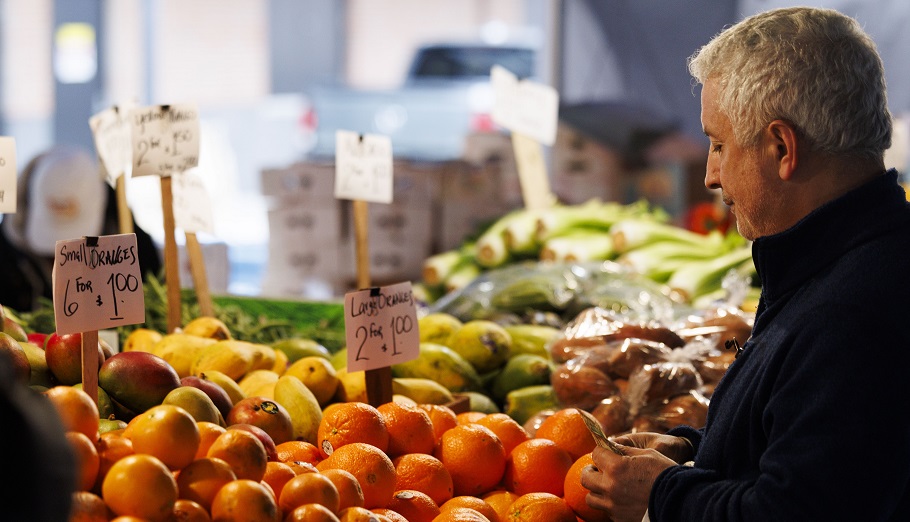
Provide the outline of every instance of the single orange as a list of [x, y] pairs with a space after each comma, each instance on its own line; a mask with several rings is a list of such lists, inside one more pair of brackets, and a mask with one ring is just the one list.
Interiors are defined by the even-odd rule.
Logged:
[[523, 495], [514, 501], [510, 508], [510, 522], [578, 522], [574, 512], [562, 498], [549, 493], [537, 492]]
[[213, 521], [223, 521], [243, 520], [249, 522], [276, 522], [279, 518], [280, 511], [271, 493], [260, 482], [247, 479], [237, 479], [226, 484], [220, 489], [213, 499], [210, 514]]
[[92, 441], [97, 440], [100, 421], [98, 407], [89, 395], [82, 389], [71, 386], [56, 385], [43, 392], [49, 398], [60, 416], [66, 431], [76, 431], [84, 434]]
[[276, 494], [276, 501], [278, 494], [286, 483], [297, 475], [296, 471], [287, 463], [282, 462], [268, 461], [266, 471], [261, 481], [269, 485]]
[[453, 496], [454, 487], [451, 475], [441, 461], [432, 455], [416, 453], [402, 455], [392, 460], [396, 470], [396, 490], [416, 490], [427, 494], [439, 507]]
[[212, 522], [208, 511], [199, 504], [191, 500], [178, 498], [175, 504], [172, 518], [167, 522]]
[[496, 511], [498, 518], [501, 522], [507, 522], [509, 519], [509, 509], [514, 500], [521, 496], [504, 489], [496, 489], [480, 497]]
[[100, 458], [95, 444], [84, 433], [75, 431], [66, 431], [65, 436], [76, 457], [77, 475], [77, 489], [81, 491], [90, 491], [94, 487], [100, 468]]
[[321, 472], [334, 483], [339, 493], [339, 511], [343, 510], [349, 507], [364, 507], [364, 493], [357, 478], [351, 473], [343, 469], [334, 468], [336, 469], [327, 469]]
[[385, 522], [385, 521], [392, 522], [409, 522], [408, 519], [401, 514], [393, 510], [386, 508], [375, 508], [371, 511], [383, 518], [379, 519]]
[[323, 505], [333, 513], [339, 511], [340, 499], [338, 490], [332, 481], [326, 476], [321, 473], [305, 473], [296, 476], [287, 482], [280, 491], [275, 491], [278, 495], [279, 508], [285, 513], [289, 513], [296, 508], [305, 504], [316, 503]]
[[102, 484], [102, 497], [110, 509], [118, 516], [128, 515], [155, 521], [165, 520], [171, 515], [178, 496], [177, 484], [171, 472], [166, 465], [154, 456], [145, 454], [133, 454], [125, 457], [116, 462], [109, 470]]
[[317, 444], [323, 456], [327, 457], [343, 445], [357, 442], [370, 444], [384, 452], [388, 449], [389, 435], [383, 416], [376, 408], [369, 404], [361, 402], [342, 402], [331, 404], [325, 409], [317, 431]]
[[430, 522], [441, 512], [439, 507], [427, 494], [414, 490], [400, 490], [395, 492], [387, 508], [403, 516], [410, 522]]
[[507, 459], [503, 482], [506, 488], [520, 495], [535, 492], [547, 492], [557, 496], [563, 495], [565, 477], [574, 461], [567, 452], [551, 440], [542, 438], [535, 438], [521, 443], [514, 448]]
[[185, 409], [172, 405], [161, 404], [151, 408], [133, 418], [124, 430], [123, 436], [131, 440], [136, 453], [150, 454], [158, 458], [172, 470], [179, 470], [193, 461], [200, 443], [200, 433], [195, 419]]
[[476, 424], [463, 424], [451, 429], [444, 434], [434, 453], [452, 475], [455, 495], [481, 495], [493, 489], [501, 480], [505, 471], [506, 457], [503, 444], [495, 434], [487, 428]]
[[471, 424], [476, 423], [480, 419], [487, 415], [486, 413], [478, 411], [467, 411], [456, 414], [458, 424]]
[[265, 447], [255, 435], [248, 431], [236, 429], [228, 429], [213, 442], [207, 453], [207, 457], [221, 459], [228, 463], [238, 479], [247, 479], [258, 482], [263, 478], [266, 470], [268, 459]]
[[605, 519], [605, 513], [589, 506], [586, 501], [586, 496], [591, 491], [581, 485], [581, 474], [583, 469], [588, 466], [594, 466], [592, 455], [590, 453], [584, 455], [575, 461], [566, 475], [564, 482], [564, 491], [563, 498], [569, 506], [575, 513], [578, 518], [586, 522], [595, 522]]
[[456, 507], [441, 513], [437, 517], [433, 519], [433, 522], [496, 522], [486, 517], [475, 509], [463, 507]]
[[106, 522], [111, 518], [111, 514], [103, 499], [97, 494], [87, 491], [77, 491], [72, 494], [72, 501], [69, 518], [67, 522]]
[[99, 469], [93, 491], [100, 494], [101, 490], [101, 486], [106, 475], [113, 464], [124, 457], [135, 453], [130, 439], [108, 432], [101, 435], [95, 443], [99, 458]]
[[315, 503], [308, 503], [297, 507], [287, 514], [282, 522], [339, 522], [339, 518], [330, 510], [321, 504]]
[[140, 517], [125, 515], [123, 516], [118, 516], [110, 520], [110, 522], [149, 522], [145, 519]]
[[587, 427], [581, 413], [574, 408], [565, 408], [555, 412], [543, 420], [537, 430], [535, 436], [539, 438], [545, 438], [553, 441], [569, 453], [573, 461], [585, 454], [592, 452], [596, 444], [594, 439]]
[[379, 522], [378, 515], [363, 507], [355, 507], [350, 507], [341, 509], [338, 514], [339, 522]]
[[456, 413], [450, 408], [444, 405], [430, 404], [418, 404], [418, 407], [427, 411], [433, 425], [435, 438], [437, 443], [441, 438], [444, 432], [456, 426], [458, 422]]
[[200, 435], [200, 442], [194, 459], [205, 458], [209, 448], [215, 440], [219, 436], [226, 431], [226, 428], [214, 423], [205, 421], [198, 421], [197, 425]]
[[396, 478], [395, 468], [390, 458], [377, 447], [364, 443], [355, 442], [337, 448], [329, 457], [317, 464], [317, 469], [321, 471], [328, 469], [343, 469], [354, 475], [359, 482], [364, 494], [364, 507], [369, 509], [385, 507], [391, 499], [395, 490]]
[[276, 445], [276, 452], [279, 461], [287, 463], [293, 461], [307, 462], [314, 465], [324, 458], [317, 446], [306, 441], [294, 440], [284, 442]]
[[318, 472], [316, 465], [307, 462], [299, 461], [289, 461], [285, 462], [295, 471], [295, 474], [299, 475], [305, 473]]
[[203, 506], [206, 510], [210, 510], [213, 499], [219, 490], [226, 484], [236, 479], [236, 475], [228, 463], [218, 458], [202, 458], [194, 461], [181, 470], [176, 479], [179, 498], [191, 500]]
[[499, 522], [500, 518], [496, 510], [488, 503], [482, 499], [474, 496], [465, 495], [454, 497], [439, 507], [442, 514], [458, 508], [467, 508], [475, 510], [487, 518], [492, 522]]
[[435, 446], [436, 440], [432, 420], [427, 412], [419, 407], [393, 401], [381, 405], [377, 408], [384, 420], [389, 434], [387, 453], [390, 457], [411, 453], [420, 453], [431, 454]]
[[503, 443], [506, 454], [509, 454], [515, 446], [522, 442], [529, 440], [531, 437], [524, 427], [509, 415], [504, 413], [492, 413], [484, 416], [476, 421], [477, 424], [487, 427], [497, 435]]

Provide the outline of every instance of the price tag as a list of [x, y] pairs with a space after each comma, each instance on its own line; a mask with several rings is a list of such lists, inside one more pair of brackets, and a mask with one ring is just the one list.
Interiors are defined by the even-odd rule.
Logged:
[[106, 329], [124, 325], [137, 324], [145, 321], [144, 297], [137, 251], [136, 234], [115, 235], [56, 241], [53, 275], [53, 298], [57, 334], [65, 334]]
[[519, 81], [517, 77], [502, 66], [494, 66], [491, 70], [491, 81], [495, 98], [492, 116], [495, 123], [516, 133], [524, 134], [543, 144], [554, 145], [557, 125], [559, 97], [555, 89], [547, 85], [527, 80]]
[[205, 232], [214, 235], [214, 221], [210, 198], [201, 177], [193, 171], [188, 171], [172, 176], [173, 205], [175, 225], [189, 233]]
[[390, 137], [378, 135], [360, 135], [354, 132], [339, 130], [336, 134], [336, 171], [334, 193], [336, 198], [391, 204], [393, 197], [392, 150]]
[[175, 172], [181, 172], [197, 166], [198, 160], [200, 139], [198, 111], [194, 105], [161, 105], [133, 109], [130, 114], [132, 153], [132, 176], [154, 175], [169, 176]]
[[419, 333], [417, 324], [416, 309], [410, 281], [398, 284], [346, 293], [344, 308], [346, 339], [348, 349], [347, 364], [348, 371], [371, 370], [404, 362], [417, 358], [419, 354]]
[[116, 187], [117, 178], [125, 173], [130, 168], [132, 160], [132, 153], [131, 130], [129, 118], [131, 107], [127, 106], [115, 107], [100, 112], [92, 116], [89, 121], [93, 136], [94, 143], [99, 157], [106, 170], [106, 180], [109, 185]]
[[15, 213], [17, 210], [17, 175], [15, 143], [15, 139], [11, 137], [0, 137], [0, 213]]

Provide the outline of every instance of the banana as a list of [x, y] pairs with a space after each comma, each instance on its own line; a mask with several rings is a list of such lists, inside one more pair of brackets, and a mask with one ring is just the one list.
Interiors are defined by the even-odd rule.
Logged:
[[192, 374], [193, 363], [204, 349], [216, 342], [215, 340], [181, 333], [174, 333], [165, 335], [151, 347], [151, 353], [162, 358], [170, 364], [181, 378]]
[[227, 375], [222, 372], [215, 370], [210, 370], [196, 374], [196, 375], [202, 379], [209, 380], [220, 386], [226, 391], [232, 402], [232, 404], [235, 404], [247, 397], [246, 396], [239, 386], [237, 382]]
[[195, 375], [211, 370], [222, 372], [232, 379], [238, 381], [253, 368], [253, 352], [241, 342], [230, 340], [216, 341], [201, 351], [193, 362], [191, 368], [191, 373]]
[[442, 385], [435, 381], [425, 378], [393, 378], [392, 385], [393, 394], [403, 395], [410, 398], [420, 404], [446, 404], [452, 402], [454, 398], [451, 392]]
[[507, 414], [522, 425], [534, 415], [539, 412], [545, 409], [560, 409], [552, 385], [534, 385], [519, 388], [508, 393], [506, 397], [504, 409]]
[[280, 375], [270, 370], [261, 369], [254, 370], [246, 374], [237, 384], [246, 397], [252, 397], [256, 396], [270, 399], [274, 399], [274, 389]]
[[274, 400], [288, 410], [292, 421], [294, 435], [294, 439], [309, 442], [313, 444], [317, 444], [317, 433], [322, 417], [322, 410], [312, 392], [296, 377], [288, 375], [279, 378], [274, 387]]
[[430, 379], [441, 384], [451, 392], [474, 391], [481, 391], [483, 387], [480, 376], [471, 364], [459, 354], [447, 347], [439, 344], [424, 342], [420, 343], [418, 358], [409, 361], [393, 365], [392, 369], [393, 377], [418, 378]]

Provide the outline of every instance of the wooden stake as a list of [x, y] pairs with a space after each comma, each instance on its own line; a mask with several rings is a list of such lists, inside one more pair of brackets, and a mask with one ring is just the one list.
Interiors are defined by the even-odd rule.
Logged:
[[353, 209], [355, 240], [355, 246], [357, 277], [357, 284], [359, 289], [365, 289], [371, 286], [369, 268], [368, 235], [368, 203], [363, 200], [353, 200]]
[[193, 280], [201, 315], [209, 317], [214, 317], [214, 308], [207, 280], [207, 276], [203, 253], [199, 242], [195, 233], [191, 232], [186, 232], [186, 249], [188, 254]]
[[387, 366], [365, 371], [365, 383], [368, 402], [375, 407], [392, 401], [393, 392], [392, 387], [392, 380], [391, 367]]
[[83, 389], [92, 399], [97, 405], [98, 401], [98, 370], [99, 366], [98, 351], [99, 338], [97, 330], [82, 332], [81, 336], [82, 342], [82, 381]]
[[119, 233], [124, 234], [133, 233], [134, 231], [132, 215], [127, 203], [126, 184], [125, 177], [122, 173], [116, 180], [116, 192], [119, 226]]
[[160, 180], [164, 230], [165, 234], [164, 255], [168, 305], [167, 310], [167, 323], [168, 333], [172, 333], [181, 326], [182, 306], [179, 270], [179, 264], [175, 233], [175, 224], [173, 208], [172, 180], [170, 176], [162, 176]]

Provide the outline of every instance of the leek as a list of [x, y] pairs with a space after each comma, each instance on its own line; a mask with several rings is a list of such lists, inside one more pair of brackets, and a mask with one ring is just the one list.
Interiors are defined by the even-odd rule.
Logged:
[[566, 262], [580, 262], [613, 259], [615, 252], [612, 237], [608, 232], [602, 231], [579, 229], [560, 236], [552, 237], [546, 240], [540, 250], [540, 259], [545, 261]]
[[537, 224], [538, 212], [530, 210], [526, 210], [504, 225], [503, 236], [507, 248], [510, 254], [516, 256], [522, 256], [537, 255], [540, 249], [540, 245], [535, 234]]
[[478, 264], [484, 267], [489, 268], [497, 267], [506, 264], [510, 259], [510, 252], [506, 243], [505, 237], [504, 233], [509, 224], [516, 220], [523, 219], [528, 211], [523, 209], [511, 211], [491, 224], [477, 239], [476, 244], [476, 254], [475, 259]]
[[731, 270], [735, 270], [747, 263], [751, 262], [752, 257], [751, 245], [746, 247], [738, 248], [709, 260], [701, 261], [693, 261], [678, 268], [670, 277], [667, 282], [668, 287], [683, 300], [690, 303], [702, 295], [720, 288], [723, 277]]
[[446, 277], [444, 284], [446, 292], [453, 292], [465, 287], [480, 275], [481, 271], [480, 267], [473, 263], [469, 263], [460, 267]]
[[441, 286], [449, 274], [457, 270], [466, 264], [473, 263], [474, 251], [472, 243], [467, 243], [457, 249], [442, 252], [431, 256], [425, 259], [423, 264], [422, 275], [424, 283], [430, 286]]
[[665, 282], [673, 273], [684, 265], [694, 261], [703, 261], [712, 259], [725, 253], [724, 243], [707, 240], [701, 244], [696, 244], [685, 242], [663, 241], [647, 244], [633, 250], [625, 252], [617, 258], [617, 262], [629, 267], [633, 271], [657, 282]]
[[724, 237], [719, 231], [713, 231], [707, 235], [694, 232], [684, 228], [667, 223], [646, 219], [635, 218], [618, 221], [610, 229], [617, 251], [621, 253], [631, 251], [644, 245], [661, 241], [670, 241], [680, 243], [686, 243], [708, 247], [724, 242]]

